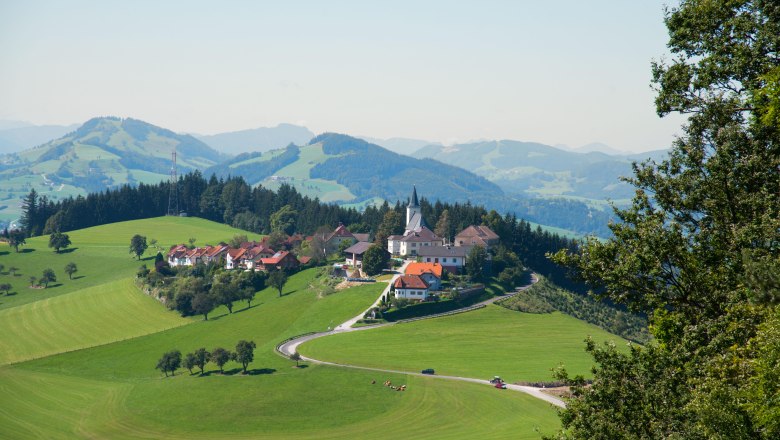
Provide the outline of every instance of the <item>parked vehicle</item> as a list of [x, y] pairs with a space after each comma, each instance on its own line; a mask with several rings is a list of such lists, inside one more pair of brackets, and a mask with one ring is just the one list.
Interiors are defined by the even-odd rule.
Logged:
[[498, 389], [507, 389], [507, 385], [503, 382], [498, 382], [494, 384], [494, 387]]
[[498, 376], [494, 376], [495, 377], [488, 382], [492, 383], [490, 384], [503, 383], [503, 380]]
[[434, 375], [435, 374], [434, 369], [429, 368], [421, 371], [422, 374], [430, 375]]

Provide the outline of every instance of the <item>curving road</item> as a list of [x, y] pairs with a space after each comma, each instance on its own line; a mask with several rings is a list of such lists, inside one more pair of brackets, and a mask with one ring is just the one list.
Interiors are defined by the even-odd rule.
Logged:
[[[359, 320], [363, 318], [364, 314], [377, 305], [380, 299], [389, 291], [391, 284], [401, 274], [396, 274], [374, 304], [364, 312], [341, 324], [329, 331], [309, 334], [282, 343], [276, 348], [280, 353], [288, 357], [297, 351], [298, 346], [310, 340], [339, 333], [369, 330], [375, 328], [399, 324], [395, 322], [355, 328], [351, 327]], [[325, 365], [373, 371], [421, 376], [450, 380], [456, 380], [493, 386], [488, 380], [456, 376], [436, 375], [425, 375], [415, 372], [375, 368], [329, 362], [302, 356], [301, 359], [310, 362]], [[562, 408], [566, 406], [564, 401], [558, 398], [543, 392], [543, 388], [536, 387], [507, 384], [507, 389], [523, 392], [537, 398]], [[492, 298], [477, 304], [476, 306], [483, 306], [519, 293], [530, 287], [538, 281], [536, 274], [532, 272], [530, 284], [519, 287], [511, 294]], [[473, 310], [475, 306], [470, 306], [453, 312]], [[407, 262], [402, 266], [400, 273], [405, 269]], [[432, 315], [427, 318], [433, 318], [438, 315]]]

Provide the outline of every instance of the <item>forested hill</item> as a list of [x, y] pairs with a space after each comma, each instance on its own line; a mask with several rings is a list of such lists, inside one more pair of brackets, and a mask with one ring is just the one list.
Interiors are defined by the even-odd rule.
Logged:
[[430, 145], [417, 150], [412, 156], [420, 158], [433, 157], [443, 162], [463, 168], [484, 177], [497, 184], [506, 192], [523, 194], [530, 197], [553, 197], [568, 196], [598, 200], [614, 200], [627, 199], [633, 196], [634, 188], [629, 184], [621, 181], [620, 176], [632, 176], [631, 162], [641, 162], [647, 159], [661, 160], [666, 154], [665, 150], [625, 155], [590, 152], [585, 153], [569, 151], [538, 143], [507, 140], [478, 142], [448, 146]]
[[[228, 179], [204, 178], [199, 171], [183, 175], [178, 182], [179, 207], [190, 215], [228, 224], [240, 229], [261, 233], [279, 232], [313, 234], [321, 225], [332, 229], [342, 222], [353, 232], [387, 235], [402, 233], [405, 225], [405, 206], [399, 203], [394, 206], [385, 203], [378, 207], [371, 206], [362, 211], [325, 203], [302, 195], [289, 185], [282, 185], [277, 192], [258, 186], [252, 188], [241, 176]], [[41, 197], [34, 191], [26, 196], [21, 226], [27, 237], [59, 231], [64, 232], [104, 224], [160, 216], [167, 212], [169, 188], [167, 181], [152, 185], [141, 184], [134, 186], [125, 185], [119, 188], [54, 202]], [[423, 215], [429, 224], [436, 226], [443, 217], [448, 217], [443, 228], [450, 239], [467, 226], [474, 224], [487, 224], [502, 237], [503, 243], [522, 257], [525, 264], [552, 278], [565, 282], [562, 270], [546, 258], [545, 254], [565, 248], [574, 249], [577, 243], [564, 237], [531, 227], [529, 223], [512, 215], [501, 215], [477, 205], [457, 203], [430, 202], [423, 198], [420, 202]]]
[[246, 153], [228, 161], [205, 170], [204, 175], [215, 173], [218, 177], [241, 176], [252, 185], [259, 184], [276, 190], [282, 182], [293, 186], [301, 193], [327, 202], [348, 203], [406, 200], [412, 184], [416, 185], [421, 194], [430, 199], [461, 203], [472, 202], [503, 213], [510, 212], [528, 220], [585, 234], [610, 235], [607, 226], [611, 216], [606, 212], [592, 209], [582, 202], [567, 200], [541, 200], [520, 196], [508, 196], [498, 185], [469, 171], [428, 158], [418, 159], [398, 154], [361, 139], [341, 134], [327, 133], [315, 137], [308, 144], [300, 147], [291, 145], [284, 149], [260, 153]]

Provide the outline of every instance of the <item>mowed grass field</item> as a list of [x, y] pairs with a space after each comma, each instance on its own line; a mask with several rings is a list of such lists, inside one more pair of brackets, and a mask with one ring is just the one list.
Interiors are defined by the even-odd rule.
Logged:
[[612, 341], [625, 347], [626, 341], [597, 327], [557, 312], [550, 314], [532, 314], [516, 312], [492, 304], [484, 309], [452, 316], [401, 324], [375, 329], [334, 335], [313, 340], [300, 346], [298, 351], [305, 356], [328, 361], [370, 367], [419, 372], [426, 368], [434, 368], [437, 374], [489, 379], [498, 374], [506, 381], [553, 381], [551, 369], [562, 363], [570, 373], [589, 377], [592, 360], [584, 351], [584, 339], [590, 335], [596, 341]]
[[[49, 236], [29, 238], [18, 254], [6, 244], [0, 244], [0, 263], [5, 267], [0, 277], [0, 283], [10, 282], [12, 295], [0, 295], [0, 310], [131, 277], [141, 264], [154, 265], [151, 260], [158, 251], [165, 253], [172, 244], [187, 243], [189, 238], [196, 238], [195, 245], [216, 244], [220, 241], [229, 241], [235, 234], [246, 234], [251, 239], [258, 239], [262, 236], [198, 218], [160, 217], [149, 219], [129, 221], [68, 232], [72, 245], [62, 253], [56, 254], [48, 245]], [[138, 261], [129, 251], [130, 238], [136, 234], [146, 236], [148, 241], [158, 239], [157, 248], [150, 247], [144, 256], [145, 261]], [[46, 267], [53, 269], [57, 277], [57, 282], [51, 283], [47, 289], [30, 289], [30, 275], [39, 278]], [[78, 268], [73, 280], [69, 280], [63, 269], [70, 262], [76, 263]], [[12, 267], [18, 267], [17, 276], [12, 276], [8, 271]]]
[[[0, 265], [19, 267], [19, 277], [3, 274], [0, 278], [13, 279], [15, 295], [0, 297], [0, 392], [0, 438], [301, 438], [306, 439], [367, 437], [381, 438], [538, 438], [540, 431], [550, 433], [559, 425], [554, 411], [549, 405], [518, 393], [500, 393], [490, 388], [401, 375], [382, 375], [364, 371], [311, 365], [299, 369], [273, 351], [278, 342], [293, 335], [326, 329], [363, 311], [379, 294], [385, 283], [357, 287], [320, 298], [310, 286], [318, 274], [316, 268], [292, 275], [281, 298], [273, 288], [259, 292], [250, 309], [243, 303], [236, 304], [233, 315], [219, 307], [208, 320], [180, 317], [135, 288], [132, 278], [140, 263], [128, 253], [129, 238], [136, 233], [158, 240], [162, 249], [195, 236], [197, 245], [226, 241], [242, 231], [195, 218], [158, 218], [97, 227], [69, 233], [74, 250], [57, 255], [47, 247], [48, 237], [33, 238], [18, 254], [9, 249], [0, 255]], [[176, 348], [185, 353], [201, 347], [221, 346], [232, 349], [239, 339], [254, 340], [258, 346], [248, 376], [237, 374], [240, 365], [229, 361], [224, 377], [210, 364], [204, 377], [180, 370], [175, 377], [165, 378], [153, 367], [162, 352]], [[53, 267], [59, 278], [49, 289], [30, 289], [28, 276]], [[377, 384], [387, 379], [409, 387], [407, 392], [396, 392]], [[70, 281], [60, 268], [72, 260], [80, 270]], [[151, 248], [145, 257], [147, 265], [157, 250]]]
[[[519, 393], [501, 392], [488, 387], [394, 374], [390, 375], [315, 365], [299, 368], [273, 351], [276, 344], [287, 337], [310, 331], [319, 331], [361, 312], [376, 298], [385, 284], [366, 285], [319, 298], [309, 287], [318, 271], [312, 268], [291, 277], [281, 298], [273, 288], [259, 292], [251, 310], [239, 303], [232, 315], [218, 309], [207, 321], [192, 319], [185, 325], [110, 344], [54, 355], [0, 368], [0, 438], [257, 438], [326, 439], [366, 437], [382, 439], [409, 438], [538, 438], [541, 433], [552, 433], [559, 424], [554, 410], [545, 403]], [[210, 349], [216, 346], [232, 348], [240, 338], [256, 341], [255, 361], [250, 365], [250, 375], [237, 374], [240, 365], [229, 361], [224, 377], [210, 364], [204, 377], [180, 371], [175, 377], [165, 378], [152, 368], [162, 353], [175, 347], [185, 353], [202, 346]], [[377, 384], [387, 379], [408, 385], [407, 392], [396, 392]]]
[[165, 309], [157, 300], [142, 294], [129, 278], [7, 309], [0, 310], [0, 361], [1, 365], [135, 337], [190, 323], [190, 319], [180, 317], [177, 313]]

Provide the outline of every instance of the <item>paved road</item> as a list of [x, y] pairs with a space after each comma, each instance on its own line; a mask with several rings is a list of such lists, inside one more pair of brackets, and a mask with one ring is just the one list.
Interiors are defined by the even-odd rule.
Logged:
[[[282, 344], [277, 348], [280, 352], [288, 357], [297, 351], [299, 345], [314, 339], [339, 333], [358, 331], [363, 331], [396, 324], [390, 323], [353, 328], [352, 325], [364, 316], [365, 312], [339, 325], [331, 331], [315, 333], [291, 340]], [[325, 365], [381, 372], [423, 376], [449, 380], [456, 380], [493, 386], [488, 380], [455, 376], [431, 375], [422, 375], [421, 373], [396, 370], [374, 368], [329, 362], [301, 356], [301, 359], [310, 362]], [[564, 401], [551, 395], [544, 393], [541, 388], [526, 386], [507, 384], [507, 389], [523, 392], [559, 407], [565, 407]], [[478, 305], [486, 305], [521, 292], [539, 281], [537, 275], [532, 273], [530, 283], [517, 288], [511, 294], [492, 298], [482, 302]], [[388, 292], [392, 283], [398, 275], [396, 275], [374, 304], [366, 312], [377, 305], [382, 296]], [[407, 261], [400, 270], [401, 274], [408, 263]], [[463, 309], [471, 309], [471, 307]]]

